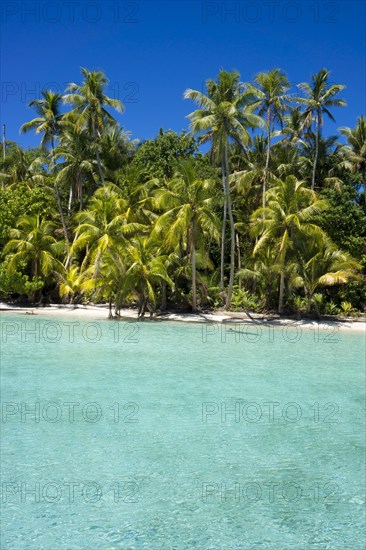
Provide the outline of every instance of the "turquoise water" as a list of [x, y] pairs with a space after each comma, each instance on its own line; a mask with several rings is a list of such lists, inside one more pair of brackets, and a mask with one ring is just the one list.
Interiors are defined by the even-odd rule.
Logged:
[[364, 402], [365, 380], [365, 335], [338, 331], [288, 329], [263, 327], [261, 335], [254, 327], [236, 326], [235, 332], [213, 325], [160, 322], [131, 323], [17, 315], [2, 316], [2, 550], [227, 549], [364, 549], [365, 489], [364, 464], [365, 423]]

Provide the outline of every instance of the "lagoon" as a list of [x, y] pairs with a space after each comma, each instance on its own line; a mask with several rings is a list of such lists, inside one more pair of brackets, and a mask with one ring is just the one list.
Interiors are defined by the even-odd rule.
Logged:
[[365, 460], [365, 335], [338, 329], [286, 327], [165, 322], [134, 322], [7, 314], [2, 316], [2, 550], [156, 549], [330, 549], [364, 549]]

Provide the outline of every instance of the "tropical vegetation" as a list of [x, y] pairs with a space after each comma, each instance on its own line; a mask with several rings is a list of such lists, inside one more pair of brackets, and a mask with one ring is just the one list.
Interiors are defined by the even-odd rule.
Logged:
[[141, 142], [134, 140], [115, 118], [125, 110], [123, 104], [107, 95], [108, 78], [101, 72], [82, 68], [80, 83], [70, 83], [64, 95], [46, 90], [28, 105], [36, 116], [21, 126], [20, 132], [34, 131], [40, 138], [38, 147], [24, 150], [15, 142], [5, 141], [5, 154], [0, 165], [0, 247], [0, 299], [36, 303], [62, 302], [66, 303], [97, 302], [109, 304], [110, 316], [119, 315], [123, 306], [137, 306], [139, 318], [169, 309], [193, 311], [215, 308], [286, 314], [360, 314], [366, 309], [366, 123], [363, 115], [349, 127], [340, 127], [337, 135], [324, 135], [324, 117], [335, 123], [336, 108], [345, 108], [342, 84], [330, 84], [330, 72], [323, 68], [293, 89], [285, 73], [278, 68], [256, 75], [251, 83], [242, 81], [239, 72], [220, 70], [217, 78], [207, 80], [203, 91], [188, 88], [183, 95], [191, 109], [188, 131], [177, 132], [160, 129], [156, 138]]

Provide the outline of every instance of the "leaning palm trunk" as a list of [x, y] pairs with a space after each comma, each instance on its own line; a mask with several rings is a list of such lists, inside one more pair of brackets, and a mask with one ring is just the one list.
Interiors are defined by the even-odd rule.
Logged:
[[[71, 247], [69, 247], [68, 253], [66, 261], [64, 265], [65, 269], [67, 269], [71, 261], [72, 257], [71, 251]], [[74, 237], [73, 244], [74, 244], [77, 239], [80, 233], [76, 232]]]
[[227, 208], [229, 216], [231, 236], [230, 237], [230, 273], [228, 290], [225, 308], [227, 309], [230, 307], [232, 295], [234, 281], [235, 263], [235, 230], [234, 219], [232, 209], [232, 203], [230, 194], [229, 181], [229, 165], [228, 160], [227, 141], [225, 144], [225, 189], [227, 205]]
[[316, 118], [316, 122], [315, 143], [315, 154], [313, 167], [312, 178], [312, 182], [311, 187], [312, 191], [314, 191], [315, 185], [315, 180], [318, 157], [319, 139], [319, 113], [317, 113]]

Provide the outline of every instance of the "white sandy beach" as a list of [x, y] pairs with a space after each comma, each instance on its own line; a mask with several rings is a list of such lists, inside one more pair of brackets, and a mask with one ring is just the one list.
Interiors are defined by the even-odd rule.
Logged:
[[[310, 328], [314, 327], [314, 323], [318, 323], [320, 328], [331, 327], [337, 326], [342, 330], [362, 332], [366, 335], [366, 323], [364, 319], [327, 320], [316, 321], [307, 319], [297, 320], [286, 318], [282, 318], [274, 316], [266, 317], [260, 314], [239, 312], [216, 311], [211, 313], [199, 313], [195, 314], [185, 313], [176, 313], [168, 312], [164, 314], [160, 314], [152, 319], [153, 322], [166, 320], [170, 321], [191, 322], [201, 323], [205, 322], [212, 323], [239, 323], [265, 325], [271, 324], [277, 326], [284, 326], [289, 325], [300, 326], [303, 328]], [[0, 303], [0, 313], [4, 315], [11, 313], [27, 315], [64, 316], [71, 318], [86, 318], [98, 320], [104, 320], [108, 318], [109, 310], [107, 305], [71, 305], [52, 304], [48, 306], [26, 307], [20, 307], [10, 304]], [[127, 308], [129, 309], [121, 309], [120, 314], [121, 319], [137, 320], [137, 309]], [[150, 321], [148, 314], [143, 321]]]

